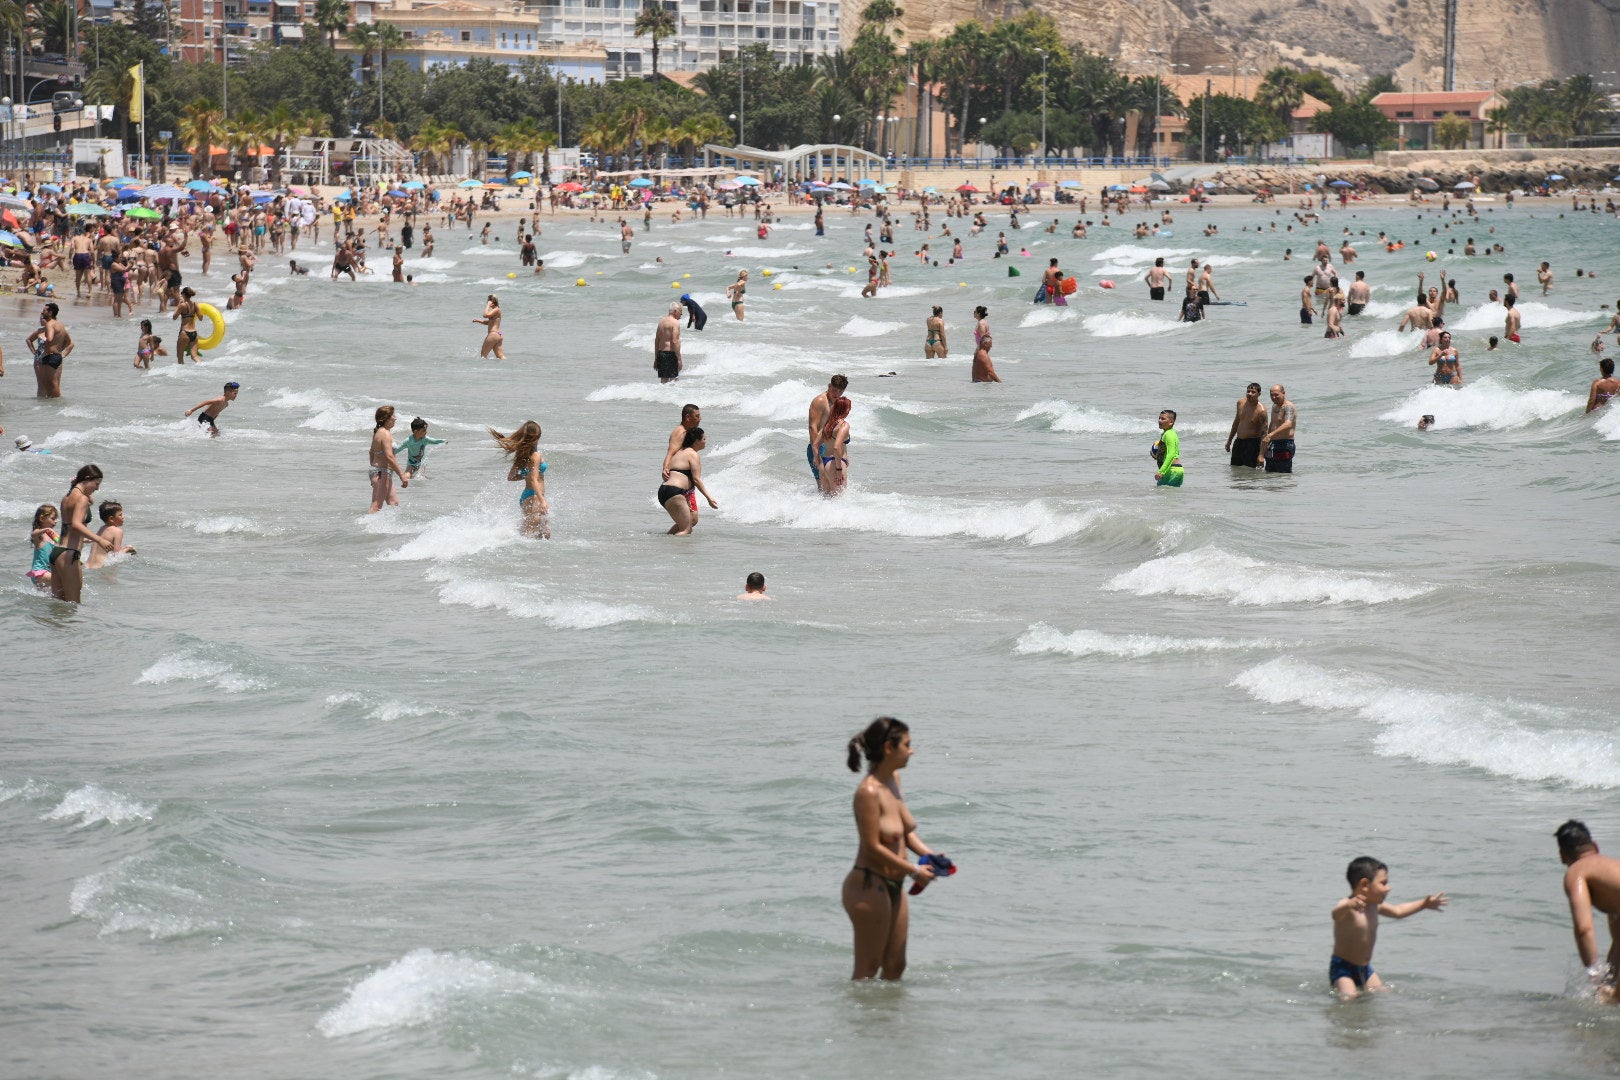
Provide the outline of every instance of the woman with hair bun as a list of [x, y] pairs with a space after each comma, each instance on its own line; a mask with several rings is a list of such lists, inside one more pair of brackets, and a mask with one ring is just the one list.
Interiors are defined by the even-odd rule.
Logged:
[[927, 865], [910, 863], [904, 853], [907, 849], [919, 855], [934, 854], [916, 834], [916, 823], [905, 805], [897, 775], [913, 755], [908, 725], [892, 717], [880, 717], [848, 742], [848, 767], [858, 773], [863, 756], [869, 769], [854, 793], [854, 811], [860, 843], [856, 863], [843, 882], [842, 899], [854, 931], [854, 980], [866, 980], [881, 975], [882, 980], [900, 980], [905, 969], [909, 911], [903, 884], [907, 876], [915, 877], [919, 891], [935, 878]]

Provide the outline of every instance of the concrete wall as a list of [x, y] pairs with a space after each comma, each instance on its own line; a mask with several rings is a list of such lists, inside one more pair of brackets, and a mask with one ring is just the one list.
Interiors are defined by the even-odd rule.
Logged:
[[1374, 156], [1375, 165], [1396, 168], [1436, 167], [1464, 168], [1473, 162], [1488, 167], [1510, 168], [1515, 165], [1537, 161], [1582, 164], [1594, 167], [1620, 163], [1620, 147], [1567, 149], [1554, 148], [1491, 150], [1471, 149], [1459, 150], [1377, 151]]

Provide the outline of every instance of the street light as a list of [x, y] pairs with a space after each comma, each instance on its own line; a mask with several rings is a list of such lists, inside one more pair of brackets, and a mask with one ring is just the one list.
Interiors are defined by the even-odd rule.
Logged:
[[[10, 153], [6, 155], [8, 159], [15, 151], [11, 135], [12, 124], [14, 119], [11, 111], [12, 99], [8, 96], [0, 97], [0, 108], [5, 109], [5, 118], [4, 127], [5, 131], [4, 142]], [[13, 171], [9, 166], [8, 162], [7, 172]]]
[[[734, 123], [738, 122], [739, 118], [737, 113], [731, 113], [729, 116], [729, 120]], [[738, 145], [742, 145], [742, 131], [740, 123], [738, 129]]]
[[1048, 54], [1046, 49], [1036, 49], [1041, 56], [1042, 70], [1041, 82], [1042, 106], [1041, 148], [1043, 164], [1048, 155], [1047, 142], [1047, 70]]

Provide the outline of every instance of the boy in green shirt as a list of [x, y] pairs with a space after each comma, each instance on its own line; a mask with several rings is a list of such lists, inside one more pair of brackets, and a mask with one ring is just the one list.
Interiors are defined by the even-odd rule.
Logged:
[[1162, 433], [1159, 441], [1155, 443], [1152, 454], [1158, 464], [1156, 471], [1156, 485], [1161, 486], [1181, 487], [1184, 479], [1184, 470], [1179, 458], [1179, 437], [1174, 428], [1176, 413], [1172, 410], [1163, 410], [1158, 417], [1158, 425]]

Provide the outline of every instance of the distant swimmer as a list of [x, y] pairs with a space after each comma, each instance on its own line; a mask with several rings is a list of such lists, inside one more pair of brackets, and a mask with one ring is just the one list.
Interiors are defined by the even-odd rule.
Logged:
[[1458, 350], [1452, 345], [1452, 334], [1448, 331], [1442, 331], [1439, 335], [1438, 340], [1428, 359], [1428, 364], [1434, 367], [1433, 384], [1461, 388], [1463, 384], [1463, 377]]
[[706, 447], [705, 433], [701, 427], [694, 427], [687, 431], [681, 446], [669, 460], [668, 475], [657, 489], [656, 499], [674, 521], [667, 535], [685, 536], [691, 534], [698, 522], [698, 514], [689, 495], [694, 489], [702, 494], [713, 510], [719, 508], [702, 481], [700, 452]]
[[1225, 446], [1226, 451], [1230, 453], [1230, 466], [1235, 467], [1259, 468], [1261, 441], [1268, 428], [1266, 407], [1261, 403], [1262, 386], [1257, 382], [1251, 382], [1246, 389], [1245, 396], [1237, 401], [1234, 418]]
[[1592, 382], [1585, 411], [1589, 413], [1610, 403], [1620, 396], [1620, 381], [1614, 377], [1615, 361], [1607, 356], [1599, 359], [1600, 377]]
[[744, 592], [735, 598], [741, 601], [771, 601], [775, 599], [766, 594], [766, 587], [765, 576], [761, 573], [756, 571], [747, 575]]
[[1520, 330], [1522, 321], [1521, 314], [1516, 307], [1516, 295], [1511, 293], [1504, 296], [1503, 304], [1506, 311], [1504, 325], [1504, 338], [1517, 344], [1521, 343]]
[[653, 368], [661, 383], [669, 383], [678, 378], [683, 368], [680, 335], [681, 325], [680, 321], [685, 311], [681, 303], [677, 301], [671, 303], [665, 316], [660, 319], [655, 329]]
[[1381, 917], [1404, 919], [1423, 910], [1442, 910], [1449, 901], [1443, 892], [1401, 904], [1386, 903], [1391, 890], [1387, 865], [1367, 855], [1353, 859], [1346, 870], [1352, 893], [1334, 906], [1331, 913], [1334, 926], [1334, 950], [1329, 967], [1329, 982], [1342, 1000], [1350, 1000], [1365, 992], [1380, 992], [1385, 986], [1371, 966]]
[[855, 792], [853, 808], [859, 838], [855, 863], [842, 884], [842, 902], [854, 930], [854, 962], [851, 980], [899, 980], [905, 971], [909, 920], [908, 899], [904, 887], [907, 876], [915, 880], [911, 893], [920, 893], [936, 876], [925, 860], [913, 865], [904, 853], [908, 850], [922, 857], [934, 854], [917, 833], [916, 822], [906, 806], [897, 774], [914, 755], [907, 724], [890, 717], [880, 717], [847, 743], [847, 765], [859, 773], [863, 756], [868, 770]]
[[1358, 270], [1355, 274], [1355, 279], [1350, 286], [1347, 292], [1347, 306], [1346, 315], [1357, 316], [1361, 314], [1370, 300], [1370, 286], [1365, 279], [1365, 272]]
[[1164, 257], [1155, 257], [1154, 265], [1146, 273], [1143, 279], [1149, 287], [1150, 301], [1164, 301], [1166, 290], [1171, 279], [1171, 275], [1164, 265]]
[[840, 397], [832, 406], [821, 431], [818, 446], [818, 456], [820, 464], [819, 489], [824, 496], [835, 496], [841, 494], [847, 485], [849, 468], [848, 447], [850, 440], [850, 427], [848, 419], [853, 404], [848, 397]]
[[924, 353], [926, 358], [948, 358], [948, 350], [945, 323], [943, 317], [943, 307], [935, 304], [932, 308], [932, 314], [925, 321], [926, 336]]
[[1184, 471], [1179, 452], [1179, 434], [1173, 429], [1177, 416], [1175, 410], [1162, 410], [1158, 417], [1158, 426], [1162, 434], [1151, 450], [1155, 463], [1156, 486], [1182, 487], [1184, 480]]
[[971, 381], [975, 383], [988, 382], [1002, 382], [995, 370], [991, 354], [993, 339], [988, 322], [988, 309], [981, 305], [974, 309], [975, 327], [974, 333], [975, 345], [971, 368]]
[[395, 406], [386, 405], [378, 408], [375, 414], [375, 425], [369, 449], [368, 479], [372, 488], [372, 499], [368, 513], [377, 513], [385, 506], [398, 506], [398, 500], [393, 487], [393, 480], [397, 476], [403, 489], [410, 481], [397, 462], [391, 432], [395, 422]]
[[816, 447], [822, 430], [831, 414], [833, 405], [844, 396], [848, 383], [847, 377], [842, 374], [836, 374], [830, 379], [826, 391], [812, 399], [808, 411], [808, 437], [806, 455], [809, 466], [819, 488], [821, 475]]
[[502, 314], [498, 299], [494, 294], [488, 294], [486, 301], [486, 307], [482, 318], [474, 318], [473, 323], [486, 326], [486, 333], [480, 348], [480, 358], [487, 358], [493, 353], [494, 358], [501, 360], [507, 359], [503, 346], [503, 334], [501, 328]]
[[1288, 401], [1284, 387], [1280, 383], [1271, 387], [1269, 395], [1273, 404], [1268, 430], [1262, 439], [1261, 452], [1267, 473], [1291, 473], [1293, 460], [1296, 450], [1295, 438], [1297, 423], [1297, 411], [1292, 402]]
[[198, 422], [207, 426], [210, 437], [218, 437], [220, 433], [216, 422], [218, 417], [238, 397], [240, 385], [237, 381], [229, 381], [224, 384], [222, 395], [205, 401], [187, 410], [184, 415], [189, 418], [194, 413], [198, 413]]
[[512, 461], [506, 479], [510, 482], [522, 481], [525, 485], [517, 498], [524, 515], [523, 535], [533, 538], [550, 539], [550, 534], [547, 520], [549, 508], [545, 493], [545, 477], [548, 467], [539, 448], [542, 431], [537, 421], [529, 420], [509, 435], [504, 435], [492, 428], [487, 430]]
[[[1601, 855], [1598, 847], [1584, 823], [1571, 818], [1555, 831], [1561, 861], [1567, 868], [1564, 877], [1564, 889], [1568, 901], [1575, 939], [1581, 962], [1598, 991], [1599, 1001], [1611, 1004], [1617, 1000], [1616, 982], [1620, 967], [1620, 860]], [[1611, 945], [1606, 962], [1600, 959], [1593, 915], [1594, 909], [1608, 915]]]

